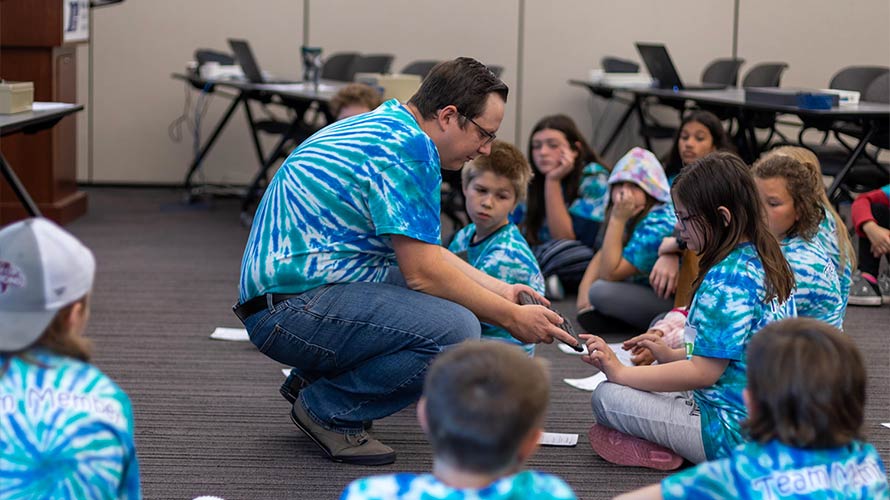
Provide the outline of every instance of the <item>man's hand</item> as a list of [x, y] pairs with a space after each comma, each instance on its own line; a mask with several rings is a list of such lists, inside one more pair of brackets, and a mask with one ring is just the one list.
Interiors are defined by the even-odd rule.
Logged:
[[676, 292], [680, 267], [680, 260], [679, 255], [672, 253], [668, 253], [659, 256], [654, 265], [649, 277], [650, 284], [658, 297], [664, 299], [668, 299]]
[[541, 305], [526, 305], [518, 307], [514, 319], [508, 330], [517, 339], [525, 343], [552, 343], [556, 338], [570, 345], [577, 345], [577, 340], [557, 326], [563, 321], [559, 314]]
[[602, 371], [610, 381], [617, 382], [618, 374], [624, 367], [612, 350], [602, 338], [598, 336], [587, 334], [580, 334], [581, 339], [586, 342], [588, 354], [582, 355], [582, 360], [587, 363], [592, 365]]
[[544, 305], [550, 306], [550, 301], [530, 287], [523, 284], [512, 284], [505, 288], [505, 290], [502, 296], [506, 299], [514, 303], [519, 304], [519, 295], [521, 292], [525, 292], [531, 295]]

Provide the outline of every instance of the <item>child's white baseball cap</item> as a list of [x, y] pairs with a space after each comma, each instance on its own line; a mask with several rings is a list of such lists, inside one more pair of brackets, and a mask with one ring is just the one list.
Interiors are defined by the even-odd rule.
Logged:
[[72, 235], [53, 222], [43, 218], [33, 218], [11, 224], [0, 230], [0, 351], [17, 351], [27, 347], [40, 338], [59, 310], [85, 296], [92, 287], [95, 271], [95, 260], [91, 251]]

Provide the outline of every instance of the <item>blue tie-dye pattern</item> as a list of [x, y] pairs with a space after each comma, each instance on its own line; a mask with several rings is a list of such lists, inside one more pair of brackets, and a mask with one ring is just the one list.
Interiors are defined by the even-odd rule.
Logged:
[[848, 255], [846, 261], [842, 265], [840, 261], [841, 257], [837, 234], [837, 226], [835, 220], [827, 210], [821, 222], [814, 238], [814, 240], [823, 246], [835, 268], [839, 281], [839, 286], [841, 302], [841, 315], [843, 316], [847, 306], [852, 277], [852, 266], [850, 260], [853, 257]]
[[[32, 349], [23, 356], [0, 356], [0, 365], [7, 368], [0, 381], [0, 498], [20, 498], [141, 499], [138, 464], [133, 436], [133, 415], [129, 399], [121, 389], [97, 369], [83, 362], [57, 355], [43, 349]], [[100, 410], [91, 402], [93, 397], [103, 406]]]
[[568, 208], [569, 213], [580, 217], [598, 222], [603, 222], [609, 194], [608, 180], [610, 172], [600, 164], [594, 162], [585, 166], [583, 170], [579, 188], [579, 196], [572, 202]]
[[288, 157], [271, 182], [257, 210], [242, 260], [239, 294], [241, 302], [266, 293], [299, 293], [324, 284], [363, 281], [382, 282], [390, 267], [397, 265], [389, 234], [399, 234], [433, 244], [439, 244], [439, 190], [441, 179], [438, 154], [435, 145], [419, 127], [410, 112], [395, 100], [390, 100], [371, 113], [332, 124], [307, 139]]
[[686, 326], [686, 342], [693, 345], [692, 355], [728, 360], [728, 365], [715, 384], [707, 388], [695, 390], [693, 394], [701, 413], [701, 432], [706, 456], [710, 459], [725, 457], [743, 440], [740, 424], [748, 415], [742, 399], [742, 391], [747, 386], [745, 349], [752, 335], [772, 321], [796, 316], [795, 302], [793, 296], [781, 304], [776, 299], [765, 303], [765, 272], [753, 245], [745, 243], [737, 247], [707, 272], [690, 306]]
[[514, 475], [502, 478], [481, 489], [455, 489], [441, 482], [431, 474], [401, 473], [368, 477], [353, 481], [341, 495], [340, 500], [506, 500], [525, 499], [548, 500], [575, 500], [576, 496], [568, 485], [558, 477], [534, 471], [524, 471]]
[[796, 281], [796, 288], [794, 293], [798, 316], [818, 319], [842, 330], [844, 315], [844, 303], [841, 299], [840, 287], [835, 265], [825, 251], [824, 247], [815, 240], [809, 241], [799, 237], [783, 240], [782, 250], [794, 273]]
[[[544, 294], [544, 282], [540, 269], [532, 251], [516, 225], [511, 223], [506, 225], [477, 245], [471, 245], [472, 239], [476, 231], [476, 226], [472, 223], [457, 232], [448, 248], [455, 253], [466, 251], [470, 265], [509, 284], [526, 284], [539, 293]], [[482, 337], [500, 340], [522, 346], [530, 356], [534, 354], [535, 344], [523, 344], [502, 328], [493, 325], [483, 324]]]
[[631, 277], [632, 282], [649, 285], [649, 275], [658, 257], [658, 249], [663, 239], [673, 234], [676, 218], [672, 203], [656, 204], [636, 225], [630, 238], [622, 251], [622, 257], [638, 269], [640, 273]]
[[707, 462], [665, 478], [661, 484], [662, 498], [666, 500], [681, 499], [802, 500], [865, 499], [890, 500], [885, 465], [872, 445], [856, 441], [841, 448], [812, 450], [789, 447], [777, 441], [772, 441], [766, 444], [746, 443], [736, 448], [728, 458]]

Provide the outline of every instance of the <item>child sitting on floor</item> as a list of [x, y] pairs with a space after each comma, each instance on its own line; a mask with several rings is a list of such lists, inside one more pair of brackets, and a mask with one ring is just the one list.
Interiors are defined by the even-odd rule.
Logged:
[[423, 395], [417, 407], [419, 421], [432, 446], [434, 457], [432, 474], [405, 473], [377, 476], [356, 480], [344, 492], [340, 500], [459, 499], [487, 500], [500, 499], [576, 499], [570, 487], [558, 477], [529, 470], [521, 471], [523, 465], [537, 449], [549, 395], [550, 377], [542, 362], [525, 356], [522, 350], [502, 343], [469, 341], [447, 351], [434, 360], [427, 376]]
[[660, 483], [620, 496], [622, 500], [692, 498], [727, 499], [886, 499], [890, 497], [884, 463], [873, 446], [862, 441], [866, 384], [864, 361], [851, 339], [829, 325], [813, 319], [795, 318], [772, 323], [755, 335], [747, 347], [748, 384], [743, 394], [749, 417], [744, 424], [752, 441], [739, 446], [726, 458], [705, 463], [668, 477]]
[[[544, 294], [544, 282], [537, 262], [531, 249], [515, 224], [509, 222], [508, 217], [518, 203], [524, 200], [529, 182], [533, 174], [521, 151], [507, 143], [495, 140], [492, 144], [489, 156], [480, 156], [463, 168], [462, 177], [463, 192], [466, 203], [466, 211], [472, 223], [457, 233], [449, 246], [449, 250], [463, 257], [474, 267], [509, 284], [519, 283], [528, 285], [540, 294]], [[482, 338], [498, 339], [521, 345], [530, 356], [534, 354], [535, 344], [522, 344], [502, 328], [490, 325], [483, 325]]]
[[88, 296], [94, 280], [95, 260], [89, 249], [57, 225], [45, 219], [38, 218], [18, 222], [0, 230], [0, 398], [0, 498], [141, 499], [138, 465], [134, 441], [133, 414], [129, 398], [114, 382], [89, 363], [90, 344], [83, 335], [89, 316]]

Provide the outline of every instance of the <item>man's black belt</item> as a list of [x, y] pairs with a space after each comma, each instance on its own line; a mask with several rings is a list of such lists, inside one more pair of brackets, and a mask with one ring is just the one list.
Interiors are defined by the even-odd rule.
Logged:
[[267, 294], [252, 298], [243, 303], [233, 306], [233, 310], [236, 316], [243, 322], [249, 317], [269, 307], [269, 297], [271, 297], [271, 304], [274, 305], [286, 300], [297, 296], [299, 294]]

